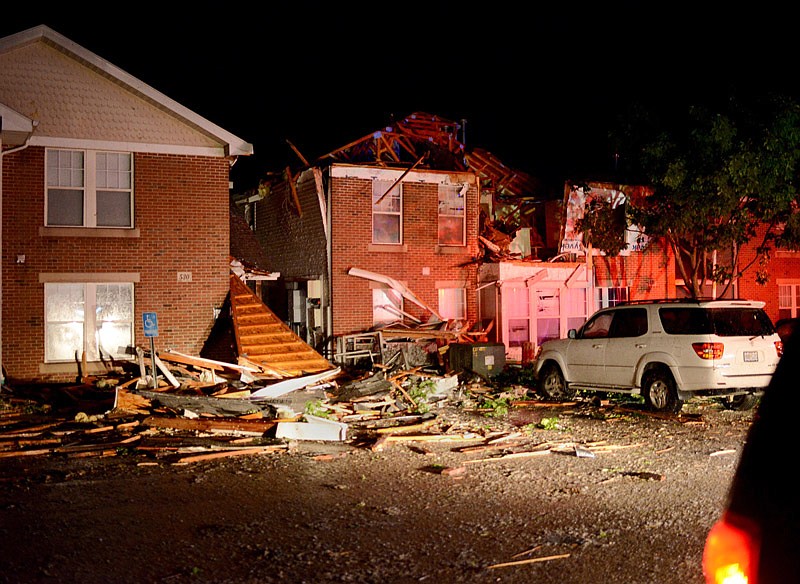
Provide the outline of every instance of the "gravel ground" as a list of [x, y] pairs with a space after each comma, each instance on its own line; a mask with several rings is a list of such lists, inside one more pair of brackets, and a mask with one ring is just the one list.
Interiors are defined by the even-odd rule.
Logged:
[[438, 426], [426, 429], [428, 435], [449, 435], [449, 440], [394, 437], [379, 444], [370, 429], [353, 427], [347, 442], [296, 442], [283, 452], [176, 465], [138, 455], [94, 458], [19, 457], [0, 460], [0, 582], [29, 583], [185, 582], [234, 583], [505, 583], [702, 584], [701, 559], [706, 532], [719, 514], [753, 414], [725, 410], [714, 401], [691, 401], [676, 418], [649, 416], [636, 404], [578, 402], [574, 405], [530, 403], [493, 418], [446, 405], [435, 411]]

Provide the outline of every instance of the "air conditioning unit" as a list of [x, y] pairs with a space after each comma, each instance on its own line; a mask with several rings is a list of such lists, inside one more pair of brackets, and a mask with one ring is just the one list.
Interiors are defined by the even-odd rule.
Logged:
[[472, 372], [486, 378], [493, 377], [502, 372], [505, 366], [505, 345], [501, 343], [450, 343], [448, 351], [449, 363], [449, 369], [456, 374], [465, 371]]

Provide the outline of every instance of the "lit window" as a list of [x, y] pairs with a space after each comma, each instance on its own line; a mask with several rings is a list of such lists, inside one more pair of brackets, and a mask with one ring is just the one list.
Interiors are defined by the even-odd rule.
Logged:
[[439, 314], [443, 319], [450, 320], [462, 320], [466, 318], [466, 290], [463, 288], [440, 288], [438, 291], [438, 302]]
[[401, 184], [385, 180], [372, 180], [372, 206], [373, 244], [402, 244], [402, 193]]
[[403, 302], [402, 295], [396, 290], [389, 288], [372, 289], [373, 303], [373, 326], [385, 326], [397, 322], [402, 322], [403, 318]]
[[133, 345], [133, 283], [45, 283], [45, 311], [46, 323], [45, 362], [75, 361], [85, 354], [88, 361], [99, 361], [101, 351], [104, 356], [124, 357], [128, 346]]
[[127, 153], [48, 149], [47, 154], [47, 177], [46, 222], [48, 226], [98, 227], [129, 228], [133, 226], [133, 180], [132, 155]]
[[438, 241], [440, 245], [465, 246], [466, 230], [465, 214], [466, 186], [439, 185], [438, 190]]

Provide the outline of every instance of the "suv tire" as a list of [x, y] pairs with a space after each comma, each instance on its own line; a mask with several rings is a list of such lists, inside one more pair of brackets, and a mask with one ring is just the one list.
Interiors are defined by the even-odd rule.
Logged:
[[671, 413], [679, 413], [684, 403], [679, 399], [674, 380], [669, 372], [661, 370], [654, 370], [645, 374], [642, 384], [642, 394], [649, 408], [655, 411]]
[[559, 367], [555, 363], [550, 363], [544, 367], [539, 377], [538, 384], [538, 389], [543, 398], [553, 401], [570, 400], [575, 397], [576, 391], [569, 388]]
[[758, 396], [751, 394], [742, 394], [725, 397], [720, 400], [725, 409], [739, 411], [745, 411], [753, 409], [758, 402]]

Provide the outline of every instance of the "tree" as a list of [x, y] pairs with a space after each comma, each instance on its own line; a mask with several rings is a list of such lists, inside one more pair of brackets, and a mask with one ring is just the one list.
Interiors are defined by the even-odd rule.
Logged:
[[[623, 160], [627, 160], [629, 176], [652, 187], [650, 195], [628, 202], [626, 212], [628, 225], [639, 225], [650, 240], [662, 238], [673, 250], [679, 272], [691, 297], [701, 297], [703, 281], [710, 279], [722, 285], [721, 297], [735, 279], [754, 266], [761, 269], [756, 279], [763, 281], [767, 273], [762, 269], [776, 246], [792, 249], [800, 249], [800, 220], [798, 200], [798, 183], [800, 168], [800, 105], [785, 97], [774, 96], [748, 102], [730, 98], [722, 109], [695, 105], [664, 119], [640, 108], [632, 110], [614, 136]], [[583, 227], [593, 246], [615, 256], [620, 250], [619, 241], [605, 232], [605, 225], [587, 215]], [[757, 245], [757, 257], [746, 266], [738, 266], [740, 247], [752, 241]]]

